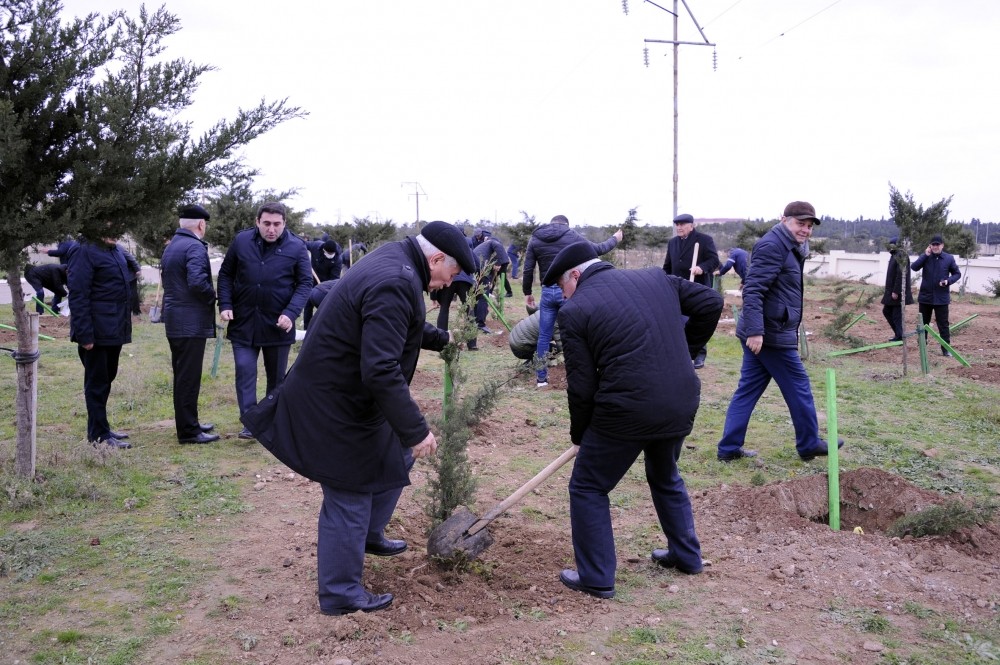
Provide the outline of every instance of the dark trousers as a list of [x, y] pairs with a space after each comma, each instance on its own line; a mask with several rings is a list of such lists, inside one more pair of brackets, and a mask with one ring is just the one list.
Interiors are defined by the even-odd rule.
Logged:
[[903, 309], [901, 305], [883, 305], [883, 314], [886, 320], [894, 332], [893, 340], [902, 340], [904, 335], [903, 322]]
[[[919, 303], [919, 309], [924, 325], [930, 324], [932, 312], [936, 321], [939, 334], [944, 341], [950, 344], [949, 304], [935, 305]], [[925, 340], [928, 334], [924, 332]], [[942, 351], [947, 350], [942, 346]]]
[[698, 570], [702, 567], [700, 544], [696, 535], [690, 500], [677, 467], [684, 437], [665, 438], [652, 441], [630, 441], [608, 438], [587, 430], [583, 436], [569, 483], [570, 513], [574, 551], [578, 574], [583, 584], [596, 587], [613, 587], [615, 582], [616, 555], [608, 495], [634, 463], [640, 452], [644, 453], [646, 476], [655, 510], [672, 556], [681, 568]]
[[450, 306], [455, 296], [459, 298], [462, 304], [466, 304], [468, 295], [471, 285], [466, 282], [454, 282], [449, 286], [436, 291], [437, 299], [440, 307], [437, 319], [437, 328], [448, 331], [449, 327]]
[[[366, 592], [361, 582], [363, 573], [365, 542], [379, 543], [402, 492], [403, 487], [372, 493], [348, 491], [322, 484], [323, 502], [318, 521], [317, 562], [318, 594], [321, 609], [329, 610], [351, 606], [366, 598]], [[407, 468], [411, 468], [414, 460], [406, 448]]]
[[206, 342], [206, 338], [169, 338], [173, 376], [173, 400], [177, 438], [188, 438], [197, 436], [200, 432], [198, 409], [198, 402]]
[[241, 417], [248, 409], [257, 404], [257, 374], [258, 358], [262, 353], [266, 377], [266, 392], [269, 393], [282, 382], [286, 371], [290, 349], [290, 345], [257, 347], [232, 341], [235, 369], [236, 396]]
[[826, 450], [826, 443], [820, 438], [817, 417], [809, 377], [803, 365], [797, 349], [787, 349], [764, 346], [757, 356], [747, 348], [745, 341], [741, 341], [743, 352], [743, 361], [739, 383], [727, 410], [723, 434], [718, 446], [719, 458], [738, 452], [744, 444], [751, 415], [757, 403], [772, 379], [776, 382], [787, 405], [792, 419], [796, 440], [796, 449], [800, 455], [807, 455], [820, 448]]
[[92, 442], [106, 439], [110, 435], [111, 429], [107, 415], [107, 404], [113, 382], [117, 375], [122, 345], [106, 346], [94, 345], [89, 351], [78, 345], [78, 353], [84, 368], [84, 395], [88, 415], [87, 426], [87, 439]]

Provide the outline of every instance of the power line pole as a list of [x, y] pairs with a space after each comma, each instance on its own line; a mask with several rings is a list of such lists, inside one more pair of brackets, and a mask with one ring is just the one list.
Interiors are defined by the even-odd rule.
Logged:
[[414, 189], [413, 193], [408, 195], [416, 198], [416, 208], [415, 229], [419, 231], [420, 227], [419, 200], [420, 196], [428, 197], [427, 196], [419, 182], [411, 181], [401, 183], [401, 187], [405, 187], [407, 185], [412, 185]]
[[[680, 41], [679, 36], [679, 27], [678, 0], [673, 0], [673, 12], [651, 0], [644, 0], [645, 3], [649, 3], [673, 16], [673, 40], [644, 39], [644, 43], [660, 43], [673, 45], [673, 172], [672, 176], [673, 186], [673, 217], [677, 216], [678, 211], [679, 133], [678, 91], [679, 69], [679, 45], [711, 46], [715, 48], [716, 44], [709, 42], [702, 29], [695, 18], [686, 0], [680, 0], [702, 38], [703, 42]], [[644, 49], [644, 58], [647, 68], [649, 64], [648, 47]], [[623, 10], [628, 14], [628, 0], [623, 0]], [[713, 68], [715, 65], [715, 55], [713, 51]]]

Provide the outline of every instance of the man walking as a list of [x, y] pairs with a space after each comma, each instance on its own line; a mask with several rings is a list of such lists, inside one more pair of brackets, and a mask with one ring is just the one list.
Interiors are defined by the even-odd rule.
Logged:
[[407, 550], [406, 541], [385, 539], [384, 531], [405, 485], [414, 459], [435, 453], [437, 442], [409, 389], [421, 348], [441, 351], [450, 340], [449, 334], [426, 323], [424, 292], [447, 286], [461, 269], [473, 275], [476, 265], [464, 234], [452, 225], [434, 220], [424, 226], [419, 235], [383, 245], [349, 270], [323, 300], [312, 321], [297, 361], [283, 383], [243, 416], [243, 421], [276, 457], [298, 473], [323, 485], [323, 505], [319, 515], [317, 553], [319, 604], [323, 614], [339, 615], [357, 611], [371, 612], [389, 607], [394, 597], [390, 593], [372, 594], [362, 584], [365, 554], [392, 556]]
[[814, 225], [820, 224], [813, 205], [796, 200], [785, 207], [781, 220], [756, 243], [743, 292], [743, 309], [737, 325], [737, 336], [743, 345], [743, 360], [739, 382], [728, 408], [722, 437], [718, 445], [717, 459], [727, 462], [746, 457], [755, 457], [758, 452], [744, 448], [750, 415], [772, 379], [777, 383], [788, 407], [794, 425], [797, 452], [804, 462], [827, 454], [827, 443], [820, 437], [817, 417], [809, 378], [798, 352], [798, 333], [803, 313], [803, 267]]
[[210, 215], [201, 205], [190, 204], [179, 209], [179, 227], [164, 252], [161, 261], [161, 271], [164, 293], [162, 318], [171, 353], [173, 376], [173, 399], [176, 433], [180, 444], [206, 444], [220, 439], [219, 435], [210, 433], [215, 425], [199, 422], [198, 403], [206, 339], [215, 337], [215, 324], [214, 307], [216, 298], [206, 243], [203, 239]]
[[[693, 216], [689, 214], [681, 214], [673, 219], [675, 236], [668, 242], [668, 249], [662, 269], [668, 274], [691, 280], [711, 288], [714, 273], [720, 266], [718, 255], [712, 237], [696, 230]], [[701, 348], [693, 360], [694, 369], [703, 369], [708, 348]], [[697, 257], [694, 253], [697, 245]]]
[[616, 558], [608, 496], [642, 452], [653, 504], [669, 548], [653, 550], [652, 559], [662, 566], [693, 575], [702, 571], [701, 549], [695, 530], [690, 501], [677, 466], [685, 437], [691, 432], [700, 400], [700, 384], [690, 360], [713, 334], [723, 308], [723, 298], [711, 288], [672, 276], [659, 269], [617, 270], [610, 264], [599, 260], [590, 242], [580, 242], [563, 249], [546, 272], [543, 285], [558, 285], [566, 299], [558, 315], [566, 364], [571, 442], [580, 447], [569, 483], [572, 538], [577, 570], [563, 570], [559, 578], [566, 587], [601, 598], [613, 598]]
[[[258, 209], [255, 228], [239, 232], [228, 249], [218, 274], [218, 291], [220, 318], [228, 323], [227, 336], [233, 346], [237, 402], [241, 415], [257, 403], [257, 365], [259, 356], [263, 354], [267, 393], [271, 392], [284, 378], [291, 345], [295, 340], [294, 322], [308, 300], [313, 284], [310, 265], [310, 256], [304, 242], [286, 228], [286, 208], [280, 202], [267, 202]], [[238, 437], [244, 439], [252, 438], [251, 432], [244, 427]]]
[[[524, 259], [522, 289], [527, 307], [530, 311], [537, 307], [532, 292], [532, 283], [536, 265], [538, 266], [540, 283], [551, 266], [553, 260], [561, 250], [575, 242], [586, 241], [580, 234], [570, 228], [568, 218], [563, 215], [555, 215], [549, 224], [541, 226], [534, 231], [528, 243]], [[543, 286], [538, 308], [540, 312], [539, 335], [536, 350], [536, 370], [537, 388], [548, 388], [547, 357], [558, 312], [564, 300], [561, 290], [555, 285]], [[592, 243], [596, 254], [600, 256], [614, 249], [624, 236], [620, 228], [613, 236], [600, 244]]]
[[[932, 312], [941, 338], [950, 345], [950, 325], [949, 320], [950, 286], [961, 278], [961, 273], [953, 255], [943, 251], [944, 245], [942, 236], [934, 235], [924, 252], [911, 266], [913, 271], [923, 270], [918, 295], [918, 306], [924, 325], [930, 324]], [[942, 346], [942, 355], [947, 356], [951, 355], [947, 348]]]
[[83, 240], [69, 250], [67, 267], [71, 315], [70, 324], [71, 341], [78, 343], [78, 354], [84, 367], [84, 393], [88, 416], [87, 438], [95, 447], [102, 443], [113, 449], [128, 449], [132, 446], [125, 440], [129, 433], [112, 430], [108, 420], [107, 404], [113, 382], [117, 375], [122, 346], [131, 342], [132, 325], [130, 311], [130, 293], [129, 282], [132, 276], [123, 253], [113, 237], [93, 240]]
[[910, 262], [907, 252], [902, 248], [898, 246], [898, 237], [893, 237], [888, 243], [887, 248], [890, 253], [887, 270], [883, 297], [881, 301], [883, 305], [883, 314], [893, 331], [893, 336], [889, 341], [900, 341], [904, 340], [903, 306], [913, 304], [909, 266]]

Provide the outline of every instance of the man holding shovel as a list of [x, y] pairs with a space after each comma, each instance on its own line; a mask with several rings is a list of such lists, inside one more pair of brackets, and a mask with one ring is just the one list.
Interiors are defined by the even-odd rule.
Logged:
[[325, 615], [339, 615], [358, 611], [371, 612], [389, 607], [393, 594], [369, 592], [362, 584], [365, 554], [392, 556], [407, 550], [406, 541], [385, 539], [384, 532], [408, 478], [414, 459], [435, 453], [437, 442], [409, 389], [421, 348], [441, 351], [450, 340], [450, 334], [427, 323], [423, 293], [447, 286], [461, 269], [474, 274], [475, 260], [462, 232], [451, 224], [435, 221], [425, 225], [418, 236], [383, 245], [345, 273], [319, 305], [297, 359], [283, 382], [243, 416], [243, 423], [268, 450], [292, 469], [323, 486], [323, 503], [319, 517], [317, 553], [319, 607]]
[[659, 269], [619, 270], [600, 260], [590, 242], [571, 244], [557, 255], [543, 278], [543, 285], [558, 285], [566, 299], [558, 315], [566, 366], [571, 442], [580, 447], [569, 484], [572, 537], [577, 570], [563, 570], [559, 580], [569, 588], [601, 598], [613, 598], [616, 558], [608, 495], [643, 452], [646, 475], [659, 521], [668, 541], [668, 550], [654, 550], [651, 557], [660, 565], [693, 575], [702, 571], [701, 549], [695, 530], [690, 501], [676, 464], [685, 438], [691, 431], [700, 400], [700, 382], [690, 361], [713, 335], [724, 305], [722, 296], [708, 287], [670, 275]]
[[[721, 267], [714, 241], [711, 236], [696, 230], [693, 216], [689, 214], [680, 214], [673, 220], [675, 236], [668, 242], [668, 249], [663, 268], [666, 273], [711, 287], [714, 272]], [[695, 369], [703, 368], [708, 348], [701, 348], [693, 361]]]

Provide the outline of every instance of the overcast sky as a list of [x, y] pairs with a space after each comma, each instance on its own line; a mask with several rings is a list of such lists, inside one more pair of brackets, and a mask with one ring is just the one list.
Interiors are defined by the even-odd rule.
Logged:
[[[411, 222], [419, 200], [420, 219], [519, 221], [522, 210], [542, 221], [563, 213], [575, 224], [615, 224], [637, 205], [641, 223], [669, 224], [672, 218], [672, 47], [643, 40], [673, 38], [673, 16], [650, 3], [630, 0], [627, 16], [620, 0], [375, 0], [353, 1], [168, 0], [167, 8], [181, 19], [183, 29], [168, 42], [168, 55], [218, 67], [203, 77], [190, 118], [200, 130], [262, 99], [287, 99], [311, 115], [280, 126], [245, 149], [246, 161], [264, 172], [255, 188], [300, 189], [295, 208], [312, 208], [311, 223], [350, 221], [355, 216]], [[718, 56], [714, 71], [712, 46], [680, 46], [678, 210], [702, 218], [778, 216], [788, 200], [807, 199], [823, 214], [841, 218], [888, 217], [889, 182], [925, 206], [952, 195], [951, 220], [1000, 221], [1000, 89], [996, 67], [1000, 59], [1000, 3], [990, 0], [687, 0]], [[65, 0], [68, 16], [120, 8], [136, 14], [140, 3], [133, 0]], [[703, 41], [680, 2], [679, 39]], [[649, 67], [643, 65], [643, 46], [649, 46]]]

